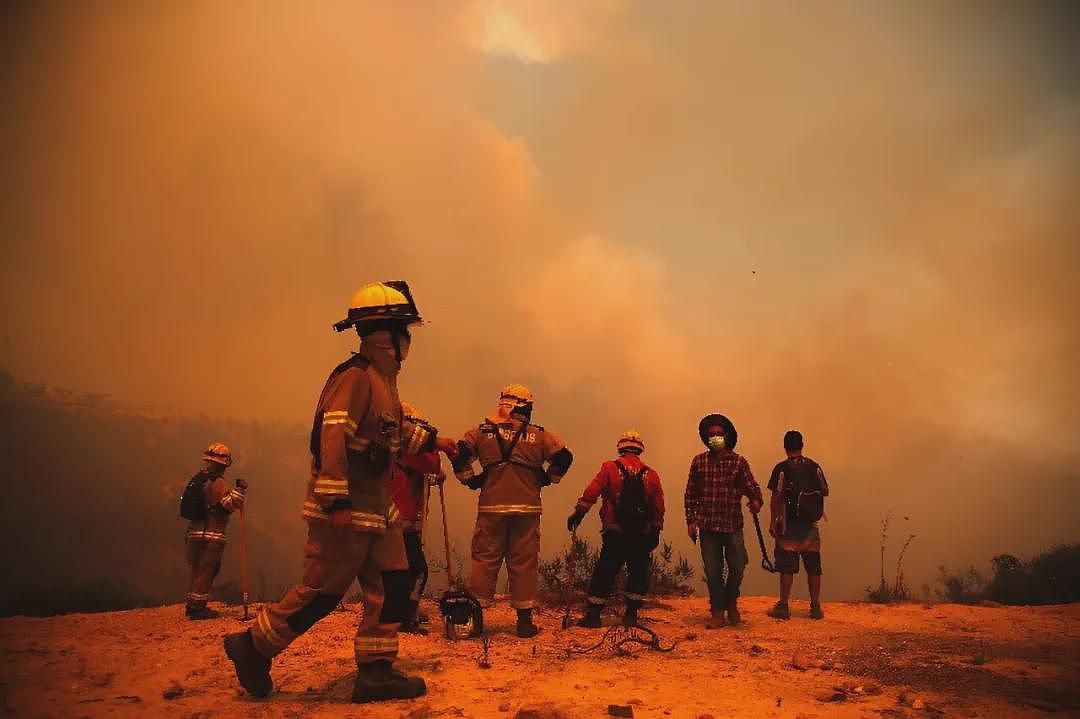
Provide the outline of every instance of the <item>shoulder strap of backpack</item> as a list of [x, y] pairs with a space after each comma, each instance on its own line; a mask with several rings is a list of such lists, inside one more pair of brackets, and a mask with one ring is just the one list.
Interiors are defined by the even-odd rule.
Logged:
[[619, 470], [623, 477], [624, 482], [632, 477], [642, 479], [643, 484], [645, 476], [649, 469], [649, 466], [643, 464], [641, 469], [637, 472], [631, 475], [630, 470], [622, 463], [617, 459], [613, 462]]
[[514, 449], [528, 427], [528, 422], [522, 422], [519, 428], [511, 440], [510, 444], [507, 447], [503, 448], [500, 440], [500, 447], [503, 451], [503, 461], [510, 461], [510, 457]]

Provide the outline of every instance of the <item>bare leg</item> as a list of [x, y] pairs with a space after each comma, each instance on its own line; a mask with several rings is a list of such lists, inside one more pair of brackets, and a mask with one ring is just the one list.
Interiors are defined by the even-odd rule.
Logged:
[[[779, 602], [782, 604], [787, 604], [789, 600], [794, 578], [794, 574], [780, 574], [780, 591]], [[820, 588], [820, 577], [818, 577], [818, 585]]]
[[[820, 604], [821, 574], [807, 574], [809, 594], [810, 594], [810, 602], [812, 606], [817, 606]], [[791, 578], [789, 578], [789, 591], [790, 589]]]

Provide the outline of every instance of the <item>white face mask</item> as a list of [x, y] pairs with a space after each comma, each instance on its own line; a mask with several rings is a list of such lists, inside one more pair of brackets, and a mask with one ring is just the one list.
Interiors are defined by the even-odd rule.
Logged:
[[724, 448], [726, 443], [724, 435], [716, 435], [708, 438], [707, 443], [710, 449], [716, 450], [720, 450]]

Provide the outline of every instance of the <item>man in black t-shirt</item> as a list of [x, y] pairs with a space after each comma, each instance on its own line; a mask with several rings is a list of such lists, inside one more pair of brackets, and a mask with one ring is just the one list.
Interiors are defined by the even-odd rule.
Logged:
[[817, 620], [824, 617], [820, 602], [821, 576], [820, 534], [817, 523], [823, 513], [823, 500], [829, 493], [828, 484], [819, 465], [802, 454], [803, 438], [800, 432], [793, 430], [785, 434], [783, 444], [788, 458], [773, 469], [768, 485], [771, 495], [770, 505], [771, 515], [770, 533], [776, 540], [774, 557], [776, 569], [780, 574], [780, 597], [775, 606], [766, 613], [776, 619], [790, 619], [788, 603], [794, 578], [799, 569], [800, 557], [806, 570], [810, 597], [810, 617]]

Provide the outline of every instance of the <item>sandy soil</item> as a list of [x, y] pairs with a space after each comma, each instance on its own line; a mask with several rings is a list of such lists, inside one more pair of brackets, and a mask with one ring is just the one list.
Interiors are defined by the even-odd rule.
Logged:
[[512, 611], [503, 604], [485, 614], [490, 627], [489, 669], [479, 668], [483, 647], [478, 640], [449, 643], [436, 632], [426, 637], [403, 636], [401, 667], [426, 677], [430, 694], [416, 701], [361, 706], [348, 703], [354, 669], [350, 641], [359, 610], [353, 606], [333, 613], [274, 662], [275, 693], [260, 702], [243, 695], [221, 648], [222, 635], [241, 626], [238, 608], [226, 608], [222, 619], [195, 623], [181, 619], [181, 606], [100, 614], [0, 619], [0, 702], [6, 714], [21, 716], [206, 716], [497, 717], [605, 717], [611, 704], [629, 706], [635, 717], [911, 717], [934, 716], [988, 717], [1080, 715], [1080, 605], [1026, 608], [903, 605], [891, 608], [857, 603], [825, 604], [825, 621], [808, 620], [805, 603], [793, 603], [793, 620], [779, 623], [763, 615], [772, 599], [754, 596], [741, 601], [745, 622], [740, 628], [705, 629], [702, 598], [669, 600], [646, 608], [647, 624], [667, 643], [678, 640], [675, 650], [665, 654], [637, 644], [624, 645], [624, 656], [612, 646], [615, 635], [590, 654], [570, 655], [566, 649], [598, 643], [605, 630], [560, 629], [560, 610], [547, 610], [538, 617], [544, 632], [531, 641], [512, 635]]

